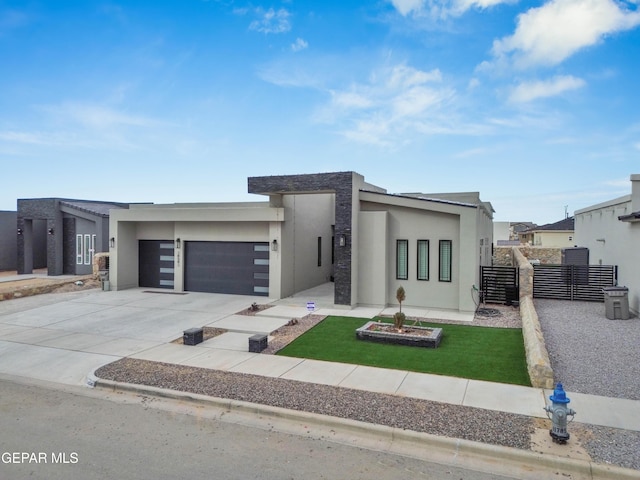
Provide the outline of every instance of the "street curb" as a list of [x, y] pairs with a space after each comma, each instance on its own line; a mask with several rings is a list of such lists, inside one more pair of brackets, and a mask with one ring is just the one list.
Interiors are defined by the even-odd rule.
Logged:
[[441, 464], [501, 475], [511, 476], [524, 480], [556, 479], [563, 475], [572, 480], [637, 480], [640, 474], [637, 470], [505, 447], [417, 432], [336, 417], [235, 400], [221, 398], [143, 385], [132, 384], [101, 379], [91, 373], [87, 378], [86, 385], [116, 392], [120, 391], [153, 396], [221, 409], [219, 420], [297, 435], [307, 436], [357, 447], [419, 459]]

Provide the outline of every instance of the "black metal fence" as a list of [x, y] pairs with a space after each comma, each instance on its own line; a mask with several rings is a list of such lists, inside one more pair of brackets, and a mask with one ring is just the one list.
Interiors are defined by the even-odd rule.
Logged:
[[603, 265], [534, 265], [533, 298], [539, 298], [604, 302], [602, 288], [617, 285], [617, 266]]
[[519, 299], [519, 281], [518, 268], [513, 267], [493, 266], [482, 266], [480, 269], [482, 301], [489, 303], [508, 303]]

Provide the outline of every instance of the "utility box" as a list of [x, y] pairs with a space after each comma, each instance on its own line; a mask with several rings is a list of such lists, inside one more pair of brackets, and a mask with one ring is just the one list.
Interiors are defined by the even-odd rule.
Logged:
[[627, 320], [629, 317], [628, 287], [615, 287], [606, 287], [602, 289], [604, 295], [605, 305], [605, 313], [607, 318], [612, 320], [617, 319]]
[[183, 332], [183, 345], [196, 345], [203, 342], [203, 328], [191, 328]]
[[268, 336], [265, 334], [255, 334], [249, 338], [249, 352], [254, 353], [259, 353], [266, 349], [268, 345]]

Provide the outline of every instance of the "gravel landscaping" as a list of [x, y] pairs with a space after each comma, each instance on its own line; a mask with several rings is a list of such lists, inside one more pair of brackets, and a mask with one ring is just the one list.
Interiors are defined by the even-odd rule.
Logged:
[[[384, 394], [259, 376], [130, 359], [122, 359], [99, 369], [95, 374], [100, 378], [123, 382], [147, 385], [328, 415], [433, 434], [528, 450], [531, 449], [531, 435], [535, 428], [550, 428], [550, 422], [525, 416]], [[580, 442], [595, 462], [640, 469], [640, 433], [573, 423], [570, 429], [573, 442]], [[579, 305], [559, 305], [542, 302], [539, 313], [550, 355], [558, 349], [586, 348], [565, 342], [567, 336], [554, 330], [549, 334], [546, 329], [547, 321], [556, 316], [564, 318], [569, 314], [582, 318], [585, 312]], [[476, 315], [473, 324], [480, 326], [519, 328], [521, 324], [517, 309], [500, 305], [486, 305], [482, 315]], [[273, 353], [322, 320], [320, 316], [308, 315], [274, 332], [266, 354]], [[595, 375], [582, 375], [565, 383], [566, 390], [579, 391], [575, 386], [579, 377], [593, 378], [596, 384], [605, 383]], [[435, 321], [429, 318], [429, 322], [444, 323], [459, 323], [443, 320]], [[556, 306], [563, 309], [561, 314], [554, 314]], [[575, 319], [571, 328], [578, 330]], [[600, 353], [605, 359], [611, 356]], [[564, 372], [560, 370], [564, 382]], [[580, 388], [593, 388], [586, 385]]]

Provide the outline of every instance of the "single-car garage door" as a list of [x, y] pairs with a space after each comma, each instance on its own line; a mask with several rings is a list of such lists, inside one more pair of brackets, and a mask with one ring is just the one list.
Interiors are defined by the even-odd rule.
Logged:
[[189, 241], [185, 244], [184, 262], [185, 268], [184, 287], [186, 291], [248, 295], [260, 295], [267, 296], [269, 292], [269, 244], [265, 242], [213, 242]]

